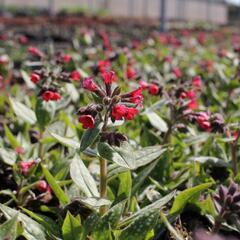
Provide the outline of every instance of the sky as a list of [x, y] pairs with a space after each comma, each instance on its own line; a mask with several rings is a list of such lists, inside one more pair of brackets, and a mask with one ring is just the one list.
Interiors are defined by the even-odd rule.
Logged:
[[228, 2], [238, 4], [240, 5], [240, 0], [227, 0]]

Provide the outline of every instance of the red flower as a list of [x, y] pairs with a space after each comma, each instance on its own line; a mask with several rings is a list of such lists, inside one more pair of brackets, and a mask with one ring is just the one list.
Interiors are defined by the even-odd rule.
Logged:
[[190, 91], [186, 92], [187, 98], [191, 99], [195, 99], [196, 98], [196, 94], [194, 90], [188, 90]]
[[192, 84], [197, 88], [201, 88], [201, 83], [202, 81], [200, 76], [194, 76], [192, 79]]
[[9, 61], [9, 59], [8, 55], [1, 55], [0, 58], [0, 64], [3, 65], [8, 63]]
[[35, 164], [36, 164], [36, 161], [22, 161], [24, 162], [20, 162], [19, 165], [21, 171], [23, 175], [27, 175], [31, 167]]
[[39, 75], [35, 73], [31, 73], [30, 77], [32, 82], [36, 84], [40, 79], [40, 76]]
[[82, 85], [83, 88], [88, 90], [91, 91], [95, 92], [98, 88], [97, 84], [94, 82], [92, 77], [88, 77], [83, 80]]
[[111, 62], [108, 60], [100, 60], [98, 63], [98, 70], [101, 72], [108, 71], [111, 67]]
[[127, 108], [127, 111], [125, 117], [126, 120], [132, 120], [135, 116], [136, 115], [138, 114], [138, 110], [135, 108]]
[[126, 114], [127, 110], [126, 108], [128, 108], [124, 105], [118, 104], [119, 105], [115, 105], [112, 109], [112, 117], [116, 120], [122, 120]]
[[182, 71], [177, 67], [175, 67], [175, 69], [174, 67], [172, 71], [176, 77], [177, 78], [183, 77], [182, 76]]
[[46, 181], [45, 180], [42, 180], [38, 181], [38, 183], [36, 185], [37, 190], [43, 193], [47, 191], [49, 186], [48, 185]]
[[18, 154], [23, 154], [25, 150], [23, 149], [25, 148], [18, 146], [20, 147], [16, 147], [15, 150], [15, 152]]
[[211, 129], [211, 123], [209, 121], [210, 117], [208, 113], [206, 112], [201, 112], [198, 114], [197, 121], [201, 129], [202, 128], [203, 130], [210, 131]]
[[168, 55], [164, 57], [164, 62], [166, 62], [171, 63], [173, 58], [171, 57], [173, 56]]
[[86, 129], [90, 128], [90, 129], [94, 128], [95, 119], [94, 119], [92, 115], [83, 115], [79, 117], [79, 122], [82, 123], [84, 129]]
[[76, 71], [71, 72], [70, 76], [73, 81], [79, 81], [81, 77], [81, 76], [80, 72], [76, 70]]
[[130, 79], [135, 79], [137, 75], [137, 73], [135, 69], [131, 66], [128, 66], [127, 71], [127, 78]]
[[148, 83], [143, 80], [140, 80], [139, 83], [142, 88], [143, 89], [147, 89], [149, 85], [148, 84]]
[[42, 96], [43, 100], [47, 101], [47, 102], [51, 100], [56, 101], [61, 99], [61, 95], [57, 92], [53, 92], [53, 91], [48, 90], [46, 91], [42, 94]]
[[102, 77], [105, 84], [112, 84], [115, 78], [115, 72], [114, 71], [110, 71], [110, 72], [105, 71], [102, 73]]
[[62, 56], [62, 61], [65, 63], [69, 63], [70, 62], [72, 58], [70, 54], [66, 54]]
[[121, 96], [123, 101], [125, 101], [133, 103], [139, 105], [137, 106], [141, 106], [143, 101], [142, 88], [141, 86], [131, 92], [123, 95]]
[[128, 120], [132, 120], [138, 112], [138, 110], [134, 108], [130, 108], [125, 106], [126, 105], [119, 104], [117, 105], [115, 105], [112, 110], [112, 117], [116, 120], [121, 120], [125, 119]]
[[18, 42], [21, 44], [27, 44], [28, 42], [28, 38], [26, 36], [22, 35], [20, 37], [19, 35]]
[[159, 87], [155, 84], [151, 84], [150, 83], [149, 88], [148, 90], [149, 94], [153, 95], [157, 95], [159, 92]]
[[43, 52], [38, 49], [38, 48], [30, 46], [28, 49], [28, 52], [32, 54], [34, 56], [36, 56], [42, 58], [44, 56]]
[[196, 100], [195, 99], [191, 100], [188, 104], [188, 108], [193, 110], [197, 108], [198, 106], [198, 104]]

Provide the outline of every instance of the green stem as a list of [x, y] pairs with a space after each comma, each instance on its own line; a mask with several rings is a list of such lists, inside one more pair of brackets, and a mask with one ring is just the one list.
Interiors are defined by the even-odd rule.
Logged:
[[[100, 158], [100, 197], [103, 198], [107, 198], [107, 160], [106, 160], [102, 158]], [[102, 206], [101, 208], [100, 206], [100, 214], [103, 215], [107, 210], [106, 206]]]
[[43, 132], [44, 131], [40, 130], [39, 137], [39, 144], [38, 155], [41, 160], [43, 160], [44, 154], [43, 142], [42, 144], [41, 141], [43, 137]]

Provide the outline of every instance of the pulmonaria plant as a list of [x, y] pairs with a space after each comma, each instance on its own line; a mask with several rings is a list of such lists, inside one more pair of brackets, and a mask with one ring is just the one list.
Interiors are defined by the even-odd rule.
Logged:
[[[88, 131], [94, 131], [95, 128], [100, 128], [99, 137], [97, 141], [108, 143], [110, 145], [120, 146], [122, 142], [126, 141], [127, 137], [120, 133], [115, 130], [111, 130], [109, 124], [111, 122], [113, 123], [118, 120], [132, 120], [139, 112], [138, 108], [142, 106], [143, 99], [142, 90], [142, 86], [130, 92], [122, 94], [119, 86], [114, 83], [116, 78], [115, 72], [111, 71], [105, 71], [101, 73], [102, 84], [97, 83], [92, 77], [85, 78], [82, 82], [82, 87], [90, 92], [95, 96], [96, 102], [91, 104], [87, 106], [81, 107], [78, 112], [79, 116], [79, 122], [82, 123], [83, 128], [88, 129]], [[107, 160], [100, 157], [100, 198], [107, 198]], [[103, 207], [100, 208], [100, 213], [102, 214], [107, 210]]]
[[228, 188], [222, 185], [219, 188], [218, 193], [213, 195], [213, 198], [218, 215], [215, 219], [215, 223], [213, 227], [212, 232], [218, 232], [222, 224], [223, 223], [228, 221], [233, 215], [237, 215], [238, 219], [240, 215], [240, 192], [239, 187], [236, 183], [232, 182], [231, 183]]
[[142, 106], [143, 97], [142, 92], [142, 86], [131, 92], [125, 94], [121, 94], [121, 89], [117, 86], [113, 89], [113, 84], [115, 80], [115, 72], [111, 71], [106, 71], [102, 73], [102, 80], [104, 84], [104, 87], [95, 82], [92, 77], [85, 78], [82, 82], [82, 87], [87, 90], [91, 92], [98, 97], [100, 103], [95, 103], [79, 109], [79, 120], [82, 124], [84, 129], [90, 128], [94, 128], [94, 122], [103, 123], [102, 132], [106, 132], [108, 124], [108, 120], [111, 119], [113, 123], [117, 120], [132, 120], [138, 113], [138, 108]]

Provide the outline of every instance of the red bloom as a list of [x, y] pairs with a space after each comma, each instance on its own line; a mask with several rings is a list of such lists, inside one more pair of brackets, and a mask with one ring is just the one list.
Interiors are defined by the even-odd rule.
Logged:
[[171, 63], [173, 58], [171, 57], [173, 56], [168, 55], [164, 57], [164, 62], [166, 62]]
[[42, 58], [44, 56], [43, 52], [38, 49], [38, 48], [30, 46], [28, 49], [28, 52], [32, 54], [34, 56], [36, 56]]
[[9, 61], [9, 59], [8, 55], [1, 55], [0, 58], [0, 64], [3, 65], [8, 63]]
[[28, 38], [26, 36], [22, 35], [20, 37], [19, 35], [18, 42], [21, 44], [27, 44], [28, 42]]
[[130, 79], [135, 79], [137, 75], [137, 73], [135, 69], [131, 66], [128, 66], [127, 71], [127, 78]]
[[195, 99], [196, 98], [196, 94], [194, 90], [188, 90], [190, 91], [186, 92], [187, 98], [191, 99]]
[[142, 80], [141, 79], [139, 83], [142, 88], [143, 89], [147, 89], [149, 85], [148, 84], [148, 83]]
[[136, 115], [138, 114], [138, 110], [135, 108], [127, 108], [127, 111], [125, 117], [126, 120], [132, 120], [135, 116]]
[[200, 112], [197, 118], [197, 121], [201, 129], [202, 128], [203, 130], [210, 131], [211, 129], [211, 123], [209, 121], [210, 117], [208, 113], [206, 112]]
[[94, 119], [92, 115], [83, 115], [79, 117], [79, 122], [82, 123], [84, 129], [86, 129], [90, 128], [90, 129], [94, 128], [95, 119]]
[[49, 186], [48, 185], [46, 181], [45, 180], [42, 180], [38, 181], [38, 183], [36, 185], [37, 190], [43, 193], [47, 191]]
[[183, 77], [182, 76], [182, 71], [177, 67], [175, 67], [175, 69], [174, 67], [172, 71], [176, 77], [177, 78]]
[[142, 88], [141, 86], [131, 92], [124, 95], [122, 95], [123, 100], [130, 101], [130, 102], [138, 105], [138, 106], [142, 106], [143, 98], [142, 92]]
[[22, 161], [24, 162], [20, 162], [19, 165], [21, 171], [23, 175], [27, 175], [31, 167], [35, 164], [36, 164], [36, 161]]
[[125, 119], [128, 120], [132, 120], [138, 112], [138, 110], [134, 108], [130, 108], [125, 106], [126, 105], [117, 104], [119, 105], [115, 105], [112, 110], [112, 117], [116, 120], [121, 120]]
[[57, 92], [53, 92], [53, 91], [48, 90], [46, 91], [42, 94], [42, 96], [43, 100], [47, 101], [47, 102], [51, 100], [54, 101], [60, 100], [61, 99], [61, 95]]
[[40, 76], [39, 75], [35, 73], [31, 73], [30, 77], [32, 82], [36, 84], [40, 79]]
[[16, 153], [19, 154], [23, 154], [25, 150], [24, 149], [23, 147], [16, 147], [15, 150]]
[[194, 76], [192, 79], [192, 84], [197, 88], [201, 88], [201, 83], [202, 81], [200, 76]]
[[119, 105], [115, 105], [112, 109], [112, 117], [116, 120], [123, 120], [124, 116], [125, 116], [127, 111], [127, 107], [125, 105], [117, 104]]
[[195, 99], [191, 100], [188, 104], [188, 108], [193, 110], [197, 108], [198, 106], [198, 104], [196, 100]]
[[83, 88], [88, 90], [91, 91], [95, 92], [98, 88], [97, 84], [94, 82], [92, 77], [88, 77], [83, 80], [82, 85]]
[[69, 63], [70, 62], [72, 58], [70, 54], [66, 54], [62, 56], [62, 61], [65, 63]]
[[81, 77], [81, 76], [80, 72], [76, 70], [76, 71], [71, 72], [70, 76], [73, 81], [79, 81]]
[[103, 72], [102, 73], [102, 77], [105, 84], [112, 84], [114, 80], [115, 76], [115, 72], [114, 71], [110, 71], [110, 72], [105, 71]]
[[149, 88], [148, 90], [149, 94], [153, 95], [157, 95], [159, 92], [159, 87], [155, 84], [151, 84], [150, 83]]
[[98, 70], [101, 72], [108, 71], [111, 67], [111, 62], [108, 60], [100, 60], [98, 63]]

